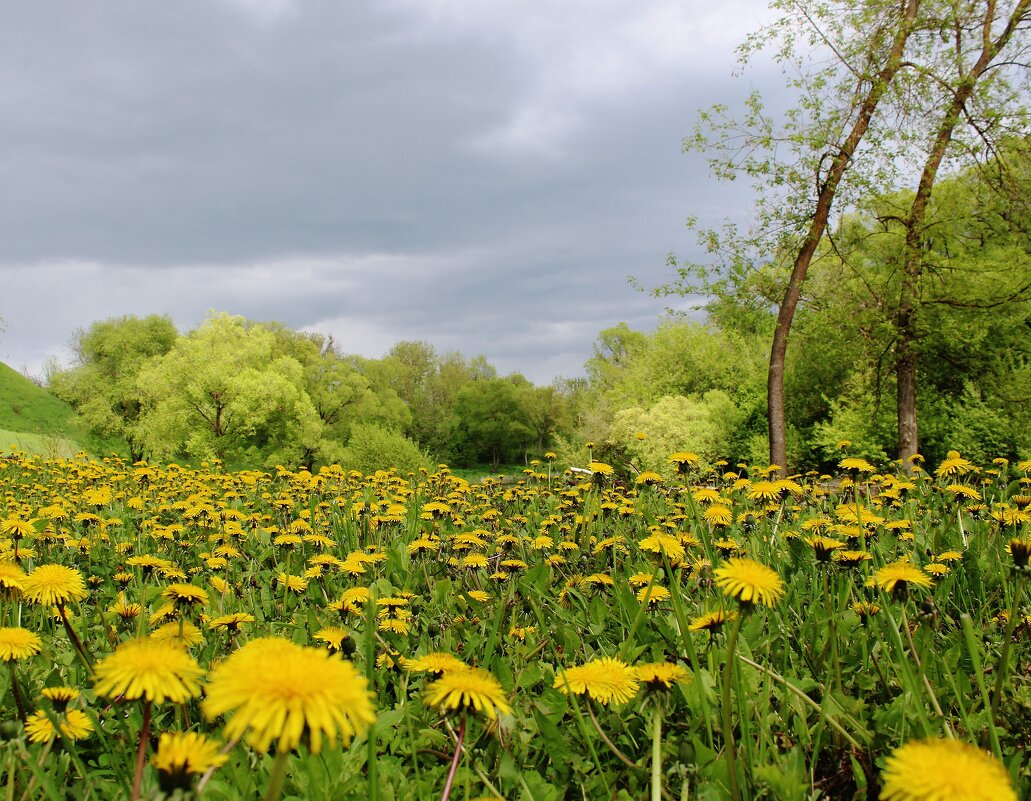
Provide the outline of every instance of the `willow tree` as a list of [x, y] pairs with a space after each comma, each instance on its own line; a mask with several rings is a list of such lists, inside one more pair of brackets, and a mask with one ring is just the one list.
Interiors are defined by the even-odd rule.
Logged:
[[251, 463], [258, 457], [267, 462], [298, 462], [306, 448], [316, 447], [323, 427], [304, 385], [303, 368], [295, 358], [276, 354], [276, 338], [269, 329], [226, 314], [214, 314], [195, 330], [179, 338], [167, 354], [148, 361], [136, 380], [145, 408], [136, 428], [150, 455], [161, 459], [183, 455], [194, 458], [245, 459]]

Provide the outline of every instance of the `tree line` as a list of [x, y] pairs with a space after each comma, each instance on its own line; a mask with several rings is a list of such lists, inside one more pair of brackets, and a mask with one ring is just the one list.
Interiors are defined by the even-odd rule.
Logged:
[[381, 360], [345, 354], [330, 336], [295, 331], [279, 323], [258, 323], [224, 313], [213, 313], [199, 327], [182, 335], [168, 316], [127, 316], [99, 321], [76, 333], [71, 344], [75, 363], [50, 369], [46, 382], [50, 390], [73, 406], [86, 426], [101, 436], [125, 441], [131, 459], [219, 459], [232, 465], [318, 465], [337, 462], [361, 469], [428, 466], [441, 458], [459, 466], [521, 462], [547, 447], [565, 418], [564, 396], [553, 387], [537, 387], [519, 374], [501, 378], [483, 356], [467, 359], [457, 352], [438, 354], [429, 343], [407, 341], [396, 344]]

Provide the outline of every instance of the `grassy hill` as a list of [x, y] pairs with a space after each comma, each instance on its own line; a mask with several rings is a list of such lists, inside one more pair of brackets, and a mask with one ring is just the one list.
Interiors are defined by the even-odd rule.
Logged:
[[12, 444], [25, 451], [47, 455], [70, 455], [82, 450], [98, 453], [124, 452], [124, 444], [100, 439], [82, 428], [71, 406], [57, 398], [0, 361], [0, 450], [8, 450]]

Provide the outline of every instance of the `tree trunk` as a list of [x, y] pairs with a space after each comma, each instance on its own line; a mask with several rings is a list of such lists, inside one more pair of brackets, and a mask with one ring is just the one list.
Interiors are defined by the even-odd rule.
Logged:
[[912, 468], [912, 458], [918, 454], [918, 429], [916, 400], [918, 331], [917, 324], [923, 268], [924, 226], [932, 192], [938, 172], [961, 116], [979, 81], [997, 56], [1007, 44], [1031, 9], [1031, 0], [1022, 0], [1015, 6], [1006, 26], [994, 41], [991, 37], [995, 16], [995, 3], [987, 3], [982, 29], [983, 46], [977, 60], [951, 90], [952, 98], [938, 127], [930, 150], [927, 155], [905, 225], [905, 243], [902, 281], [897, 319], [896, 366], [897, 396], [898, 455], [905, 468]]
[[921, 0], [908, 0], [900, 11], [901, 17], [892, 47], [881, 70], [872, 81], [858, 108], [858, 114], [847, 137], [833, 158], [825, 178], [820, 182], [816, 206], [804, 241], [795, 258], [792, 271], [778, 313], [769, 362], [767, 391], [770, 461], [779, 467], [781, 475], [787, 475], [786, 428], [784, 401], [784, 372], [789, 333], [801, 294], [801, 288], [818, 245], [823, 236], [837, 189], [868, 127], [876, 108], [901, 66], [906, 43], [910, 35]]

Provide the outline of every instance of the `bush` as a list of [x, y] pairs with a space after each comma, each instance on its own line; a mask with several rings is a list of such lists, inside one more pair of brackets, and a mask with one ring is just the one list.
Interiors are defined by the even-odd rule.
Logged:
[[401, 474], [417, 471], [421, 467], [431, 468], [434, 464], [430, 457], [420, 449], [414, 441], [400, 433], [373, 423], [363, 423], [352, 426], [351, 436], [341, 455], [340, 465], [349, 470], [357, 470], [368, 476], [378, 470], [394, 469]]

